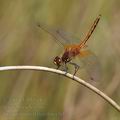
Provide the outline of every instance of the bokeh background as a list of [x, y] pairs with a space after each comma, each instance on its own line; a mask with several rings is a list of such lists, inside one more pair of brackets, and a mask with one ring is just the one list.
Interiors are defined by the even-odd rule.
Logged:
[[[37, 23], [44, 23], [53, 27], [54, 28], [60, 27], [76, 36], [82, 38], [89, 28], [95, 18], [100, 14], [102, 14], [102, 17], [98, 26], [96, 30], [90, 39], [88, 43], [91, 50], [95, 53], [99, 60], [101, 67], [101, 80], [90, 83], [103, 91], [113, 99], [120, 105], [120, 35], [120, 0], [0, 0], [0, 66], [15, 65], [34, 65], [51, 67], [55, 68], [52, 61], [55, 56], [60, 54], [62, 50], [52, 37], [44, 32], [37, 27]], [[50, 73], [34, 71], [19, 71], [8, 71], [0, 72], [0, 120], [120, 120], [120, 114], [116, 110], [97, 95], [86, 88], [75, 82], [59, 75], [54, 74]], [[81, 77], [78, 73], [77, 76]]]

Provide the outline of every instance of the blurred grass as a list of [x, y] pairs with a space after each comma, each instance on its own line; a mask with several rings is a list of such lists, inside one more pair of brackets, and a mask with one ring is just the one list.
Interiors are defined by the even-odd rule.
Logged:
[[[83, 0], [62, 0], [58, 1], [52, 0], [25, 0], [27, 1], [20, 0], [14, 1], [16, 0], [1, 0], [0, 3], [0, 62], [1, 66], [10, 65], [40, 65], [44, 66], [55, 67], [52, 62], [53, 58], [61, 53], [61, 49], [54, 41], [51, 37], [42, 31], [37, 28], [37, 23], [41, 22], [49, 25], [55, 28], [60, 27], [64, 29], [69, 32], [73, 32], [74, 35], [83, 38], [85, 34], [88, 30], [92, 22], [98, 14], [102, 14], [102, 17], [97, 29], [90, 39], [89, 46], [92, 50], [97, 55], [102, 67], [102, 79], [96, 83], [92, 83], [113, 98], [117, 102], [120, 104], [120, 96], [119, 92], [120, 88], [120, 83], [119, 81], [120, 77], [119, 73], [120, 69], [120, 36], [119, 32], [120, 28], [120, 21], [119, 23], [120, 15], [120, 0], [103, 0], [99, 1], [95, 0], [91, 1]], [[100, 98], [85, 88], [61, 76], [48, 73], [27, 71], [14, 71], [10, 72], [0, 72], [0, 120], [25, 120], [29, 119], [33, 120], [56, 120], [60, 119], [65, 120], [72, 120], [70, 119], [78, 120], [82, 119], [83, 120], [119, 120], [120, 116], [112, 107], [107, 104]]]

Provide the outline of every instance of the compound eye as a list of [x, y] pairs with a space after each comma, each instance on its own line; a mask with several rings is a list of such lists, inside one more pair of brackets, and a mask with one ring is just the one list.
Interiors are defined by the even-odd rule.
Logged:
[[59, 57], [58, 61], [61, 62], [61, 59]]
[[60, 66], [61, 62], [61, 61], [60, 57], [56, 56], [54, 60], [54, 64]]

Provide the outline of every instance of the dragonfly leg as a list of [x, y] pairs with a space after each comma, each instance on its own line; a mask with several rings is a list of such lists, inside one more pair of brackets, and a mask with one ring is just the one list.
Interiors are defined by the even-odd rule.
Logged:
[[67, 72], [66, 73], [67, 75], [68, 68], [66, 63], [64, 63], [64, 67], [63, 71]]
[[[67, 75], [68, 68], [65, 62], [63, 65], [60, 66], [63, 66], [64, 69], [62, 70], [66, 72]], [[59, 66], [58, 65], [56, 69], [59, 69], [61, 67]]]
[[81, 67], [75, 63], [71, 62], [69, 62], [70, 64], [74, 66], [75, 70], [74, 74], [73, 75], [74, 77], [75, 75], [79, 69]]
[[61, 67], [59, 66], [58, 65], [56, 69], [59, 69]]

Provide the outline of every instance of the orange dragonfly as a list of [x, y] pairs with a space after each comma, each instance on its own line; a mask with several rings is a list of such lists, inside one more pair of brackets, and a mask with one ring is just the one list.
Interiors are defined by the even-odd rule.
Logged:
[[[101, 15], [99, 15], [95, 20], [87, 34], [86, 37], [77, 44], [74, 44], [70, 43], [71, 41], [67, 40], [73, 38], [72, 39], [74, 40], [74, 38], [70, 37], [72, 38], [68, 38], [68, 36], [65, 32], [58, 29], [52, 30], [54, 29], [49, 28], [48, 26], [39, 24], [38, 27], [39, 27], [43, 30], [50, 34], [55, 38], [56, 42], [60, 43], [64, 48], [64, 54], [63, 52], [62, 56], [57, 56], [55, 57], [53, 62], [57, 67], [58, 70], [61, 66], [64, 66], [67, 73], [68, 69], [67, 65], [68, 63], [74, 66], [75, 68], [74, 74], [73, 74], [74, 76], [77, 72], [80, 66], [77, 64], [71, 61], [75, 58], [75, 57], [80, 56], [81, 58], [87, 56], [89, 56], [93, 53], [89, 50], [85, 48], [87, 48], [87, 42], [94, 31], [101, 17]], [[93, 58], [95, 58], [93, 62], [92, 60], [92, 63], [89, 62], [89, 60], [88, 58], [86, 63], [86, 57], [83, 61], [86, 65], [87, 67], [87, 71], [89, 75], [90, 73], [90, 77], [91, 81], [92, 79], [93, 81], [96, 76], [96, 73], [99, 72], [98, 69], [94, 69], [95, 64], [91, 64], [94, 63], [98, 63], [96, 61], [96, 57]], [[61, 36], [62, 40], [58, 38], [60, 38]], [[67, 35], [67, 39], [66, 37]], [[91, 66], [93, 67], [90, 67]]]

